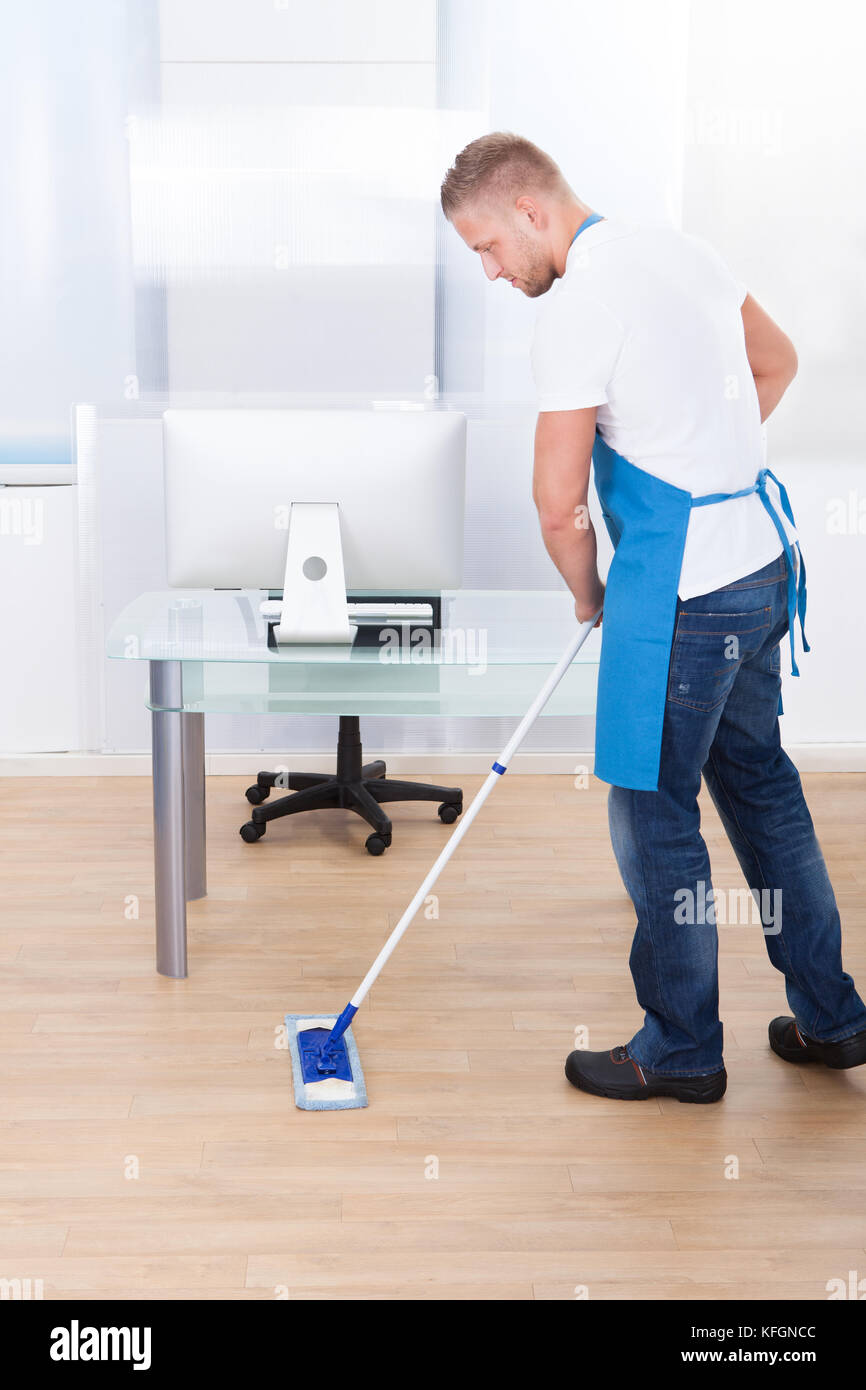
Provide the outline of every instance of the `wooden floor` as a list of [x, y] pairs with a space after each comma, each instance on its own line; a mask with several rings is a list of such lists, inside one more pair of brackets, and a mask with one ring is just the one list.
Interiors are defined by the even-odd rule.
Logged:
[[[256, 846], [239, 840], [247, 779], [209, 779], [209, 898], [190, 906], [191, 975], [171, 982], [154, 974], [150, 788], [146, 778], [6, 779], [0, 799], [0, 1049], [0, 1278], [42, 1280], [45, 1298], [288, 1298], [533, 1299], [825, 1299], [828, 1279], [866, 1278], [866, 1073], [788, 1067], [766, 1048], [766, 1021], [786, 1007], [781, 977], [769, 966], [759, 925], [721, 928], [721, 987], [729, 1089], [720, 1105], [699, 1108], [664, 1100], [631, 1105], [582, 1095], [566, 1083], [561, 1067], [579, 1025], [595, 1049], [626, 1041], [640, 1021], [626, 964], [633, 920], [609, 847], [603, 786], [576, 789], [570, 777], [504, 777], [439, 883], [438, 919], [418, 917], [354, 1026], [371, 1099], [366, 1111], [309, 1114], [294, 1108], [287, 1053], [275, 1045], [284, 1012], [341, 1009], [450, 833], [423, 803], [393, 807], [394, 847], [379, 859], [365, 854], [363, 822], [335, 809], [277, 823]], [[805, 783], [845, 921], [845, 965], [866, 989], [866, 873], [862, 855], [866, 776], [814, 776]], [[739, 886], [738, 870], [710, 806], [704, 818], [718, 888]], [[475, 776], [459, 779], [467, 802], [483, 778]]]

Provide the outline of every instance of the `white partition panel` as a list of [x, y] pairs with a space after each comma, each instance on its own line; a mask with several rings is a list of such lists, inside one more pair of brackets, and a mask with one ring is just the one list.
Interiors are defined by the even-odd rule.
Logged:
[[434, 57], [436, 0], [224, 0], [160, 0], [161, 49], [164, 61], [171, 62], [389, 62], [430, 62]]
[[57, 752], [79, 749], [78, 656], [75, 537], [77, 493], [76, 486], [0, 486], [0, 631], [3, 647], [3, 677], [0, 681], [0, 753]]

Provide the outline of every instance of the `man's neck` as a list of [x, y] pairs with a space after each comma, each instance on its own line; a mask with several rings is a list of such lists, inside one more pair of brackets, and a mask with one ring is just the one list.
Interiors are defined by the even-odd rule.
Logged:
[[579, 228], [593, 210], [578, 200], [574, 200], [563, 212], [557, 250], [554, 260], [554, 267], [559, 278], [565, 271], [568, 253]]

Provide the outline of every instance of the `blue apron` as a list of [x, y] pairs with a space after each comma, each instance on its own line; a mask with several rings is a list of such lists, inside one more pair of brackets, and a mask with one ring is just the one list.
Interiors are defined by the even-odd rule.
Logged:
[[[798, 615], [804, 652], [810, 649], [805, 637], [806, 575], [799, 543], [794, 541], [799, 557], [799, 579], [796, 572], [793, 548], [766, 485], [769, 479], [777, 485], [782, 510], [793, 526], [794, 518], [785, 488], [768, 468], [761, 469], [753, 485], [732, 493], [716, 493], [697, 497], [645, 471], [613, 450], [597, 432], [593, 453], [595, 483], [614, 553], [606, 583], [596, 712], [595, 775], [605, 782], [637, 790], [657, 790], [664, 715], [682, 561], [692, 507], [718, 504], [757, 493], [779, 535], [788, 570], [788, 611], [792, 674], [799, 675], [795, 657], [794, 630]], [[595, 213], [581, 224], [574, 237], [600, 218]]]

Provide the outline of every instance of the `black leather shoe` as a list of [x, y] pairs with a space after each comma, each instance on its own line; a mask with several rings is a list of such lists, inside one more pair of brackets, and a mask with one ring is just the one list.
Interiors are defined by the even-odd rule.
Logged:
[[847, 1069], [866, 1063], [866, 1029], [843, 1040], [834, 1042], [822, 1042], [802, 1033], [792, 1016], [779, 1016], [770, 1022], [768, 1031], [770, 1047], [779, 1056], [788, 1062], [820, 1062], [833, 1069]]
[[606, 1052], [574, 1051], [568, 1056], [565, 1066], [565, 1075], [571, 1084], [587, 1093], [623, 1100], [641, 1100], [656, 1096], [671, 1096], [685, 1103], [711, 1103], [721, 1099], [726, 1090], [727, 1076], [724, 1069], [709, 1075], [691, 1076], [668, 1076], [648, 1071], [628, 1055], [627, 1047], [623, 1045]]

